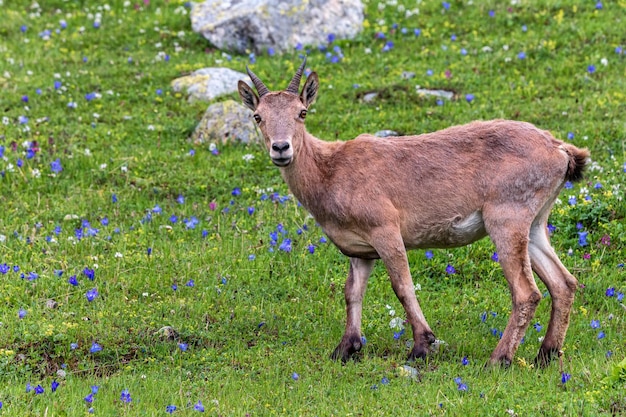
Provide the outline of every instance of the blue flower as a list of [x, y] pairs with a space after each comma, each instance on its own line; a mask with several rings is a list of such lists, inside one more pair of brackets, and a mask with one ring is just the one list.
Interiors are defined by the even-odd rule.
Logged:
[[34, 390], [35, 392], [35, 394], [43, 394], [45, 390], [44, 389], [41, 385], [37, 385]]
[[23, 319], [27, 314], [27, 311], [25, 309], [21, 308], [20, 308], [18, 312], [18, 317], [19, 319]]
[[53, 380], [51, 384], [51, 391], [54, 392], [56, 391], [60, 384], [55, 380]]
[[606, 335], [605, 334], [603, 331], [600, 331], [597, 336], [597, 340], [598, 338], [599, 340], [605, 338]]
[[576, 205], [577, 201], [577, 200], [575, 196], [571, 196], [568, 200], [568, 203], [571, 205]]
[[69, 277], [68, 282], [69, 283], [73, 286], [77, 286], [78, 284], [77, 278], [76, 275], [73, 275]]
[[[570, 131], [570, 132], [567, 133], [567, 139], [570, 140], [571, 140], [575, 137], [574, 133]], [[572, 183], [568, 181], [569, 185], [570, 184]], [[569, 188], [571, 188], [570, 186]]]
[[499, 262], [498, 252], [494, 252], [491, 258], [494, 262]]
[[482, 312], [480, 316], [481, 322], [486, 322], [487, 316], [487, 312]]
[[455, 274], [456, 272], [456, 270], [452, 265], [448, 264], [446, 268], [446, 273], [449, 274]]
[[432, 259], [434, 256], [432, 251], [428, 250], [425, 253], [426, 260], [427, 259]]
[[187, 343], [179, 342], [178, 345], [179, 349], [184, 352], [188, 350], [188, 345]]
[[389, 379], [387, 377], [383, 377], [381, 380], [381, 384], [386, 385], [390, 383]]
[[571, 378], [571, 374], [563, 372], [561, 376], [561, 382], [562, 384], [566, 384]]
[[299, 380], [299, 374], [298, 374], [295, 372], [293, 372], [291, 376], [291, 378], [295, 381]]
[[466, 94], [465, 98], [468, 103], [471, 103], [475, 98], [476, 97], [472, 94]]
[[0, 273], [4, 275], [4, 274], [8, 273], [10, 269], [8, 265], [5, 263], [1, 264], [0, 265]]
[[578, 232], [579, 237], [578, 239], [578, 243], [580, 246], [584, 246], [588, 245], [587, 238], [588, 232], [584, 231], [580, 232]]
[[51, 171], [56, 174], [56, 173], [60, 173], [62, 170], [62, 166], [59, 158], [56, 159], [56, 160], [50, 163]]
[[185, 285], [188, 287], [194, 287], [195, 285], [195, 283], [193, 279], [189, 279]]
[[522, 60], [526, 58], [526, 56], [525, 52], [521, 51], [523, 52], [519, 52], [517, 56], [518, 59]]
[[84, 396], [84, 401], [90, 404], [92, 403], [94, 398], [94, 394], [93, 393], [89, 393], [85, 398]]
[[600, 327], [600, 323], [599, 320], [592, 320], [590, 324], [590, 325], [592, 329], [596, 329]]
[[102, 351], [102, 347], [97, 342], [93, 342], [91, 347], [90, 349], [90, 353], [96, 353]]
[[462, 379], [460, 377], [456, 377], [455, 379], [454, 377], [454, 381], [457, 385], [457, 390], [460, 391], [467, 391], [468, 389], [468, 388], [467, 384], [463, 383]]
[[125, 403], [130, 403], [132, 400], [131, 396], [128, 390], [127, 389], [123, 389], [121, 393], [120, 400]]
[[587, 71], [591, 74], [593, 74], [596, 70], [596, 69], [594, 65], [590, 65], [587, 67]]
[[95, 278], [95, 270], [87, 267], [85, 267], [82, 272], [89, 280], [93, 281]]
[[311, 244], [309, 244], [307, 248], [307, 249], [310, 254], [314, 254], [315, 250], [315, 245]]
[[87, 291], [86, 296], [87, 300], [90, 302], [94, 300], [98, 295], [99, 294], [97, 288], [92, 288], [92, 289]]
[[624, 298], [624, 293], [622, 292], [618, 292], [616, 297], [618, 302], [621, 302]]
[[615, 294], [615, 289], [614, 287], [610, 287], [606, 289], [605, 295], [608, 297], [613, 297]]
[[534, 324], [534, 327], [537, 332], [540, 332], [542, 329], [542, 325], [538, 322]]
[[564, 188], [567, 189], [572, 189], [573, 187], [573, 183], [570, 181], [566, 181], [564, 185]]
[[235, 187], [232, 191], [231, 193], [233, 196], [237, 196], [241, 195], [241, 189], [239, 187]]
[[94, 385], [92, 386], [91, 387], [91, 391], [94, 395], [98, 393], [100, 386]]
[[248, 207], [247, 211], [249, 215], [253, 215], [255, 212], [255, 208], [253, 207]]
[[71, 343], [70, 346], [71, 350], [73, 350], [77, 349], [79, 345], [76, 343]]
[[386, 52], [391, 50], [392, 48], [393, 50], [394, 45], [393, 41], [387, 41], [383, 47], [382, 50], [382, 52]]
[[448, 2], [442, 2], [442, 5], [445, 10], [449, 10], [450, 8], [450, 3]]
[[166, 412], [170, 414], [171, 414], [178, 408], [174, 405], [168, 405], [166, 408]]
[[289, 253], [292, 250], [291, 239], [287, 238], [288, 239], [284, 239], [279, 246], [279, 250]]
[[467, 366], [469, 364], [469, 360], [468, 360], [467, 356], [464, 356], [462, 359], [461, 363], [463, 366]]
[[199, 400], [194, 406], [194, 410], [201, 412], [204, 412], [205, 410], [205, 409], [201, 401]]

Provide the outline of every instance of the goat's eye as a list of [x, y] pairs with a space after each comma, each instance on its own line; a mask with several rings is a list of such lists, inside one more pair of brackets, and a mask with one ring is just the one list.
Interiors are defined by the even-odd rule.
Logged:
[[307, 110], [302, 110], [299, 115], [299, 116], [301, 119], [305, 119], [307, 114]]
[[261, 118], [258, 114], [254, 114], [253, 117], [257, 124], [261, 123], [262, 119]]

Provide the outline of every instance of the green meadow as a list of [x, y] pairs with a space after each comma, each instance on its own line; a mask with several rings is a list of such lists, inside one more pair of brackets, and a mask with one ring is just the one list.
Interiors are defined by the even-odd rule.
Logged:
[[[626, 3], [622, 1], [366, 1], [365, 29], [353, 40], [330, 39], [322, 48], [304, 45], [284, 54], [241, 54], [217, 50], [190, 29], [189, 4], [172, 0], [51, 1], [0, 0], [0, 416], [158, 416], [162, 415], [289, 416], [609, 416], [626, 414], [626, 204], [624, 200], [626, 177]], [[592, 160], [582, 182], [565, 187], [550, 217], [551, 241], [563, 262], [580, 282], [561, 359], [541, 370], [532, 364], [550, 319], [550, 296], [540, 282], [544, 297], [510, 368], [484, 367], [505, 326], [511, 306], [509, 291], [489, 238], [457, 250], [411, 251], [409, 259], [419, 302], [440, 343], [429, 359], [406, 363], [412, 340], [410, 329], [401, 330], [404, 313], [391, 288], [384, 266], [378, 263], [368, 285], [363, 312], [364, 347], [359, 360], [341, 364], [328, 358], [344, 331], [345, 311], [343, 289], [349, 263], [289, 192], [261, 144], [221, 143], [195, 145], [189, 139], [208, 105], [172, 91], [170, 81], [202, 67], [252, 68], [271, 90], [284, 89], [306, 53], [308, 69], [319, 73], [321, 88], [307, 119], [307, 131], [325, 140], [349, 140], [359, 134], [389, 129], [404, 134], [418, 134], [480, 119], [508, 118], [530, 122], [592, 153]], [[452, 100], [418, 94], [417, 87], [455, 92]], [[240, 98], [234, 92], [215, 101]]]

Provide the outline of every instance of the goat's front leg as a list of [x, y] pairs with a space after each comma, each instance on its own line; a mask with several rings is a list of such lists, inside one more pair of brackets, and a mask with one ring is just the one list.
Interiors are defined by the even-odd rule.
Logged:
[[341, 341], [330, 357], [334, 360], [340, 359], [345, 362], [361, 349], [362, 345], [361, 325], [362, 311], [362, 304], [367, 282], [376, 261], [356, 258], [350, 258], [350, 267], [348, 276], [345, 287], [345, 296], [347, 317], [346, 324], [346, 329]]
[[413, 360], [417, 358], [425, 358], [436, 339], [423, 314], [416, 297], [415, 290], [410, 272], [405, 245], [399, 231], [391, 231], [386, 229], [381, 231], [380, 237], [377, 241], [375, 247], [379, 255], [386, 266], [393, 289], [404, 309], [413, 332], [414, 345], [408, 357], [408, 360]]

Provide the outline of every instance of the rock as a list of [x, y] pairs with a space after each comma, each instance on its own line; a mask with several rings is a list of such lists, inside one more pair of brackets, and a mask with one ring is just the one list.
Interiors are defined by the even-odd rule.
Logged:
[[58, 303], [54, 300], [52, 299], [48, 299], [46, 302], [46, 307], [49, 309], [55, 309], [58, 307]]
[[189, 101], [200, 100], [210, 101], [220, 96], [233, 93], [237, 90], [237, 84], [239, 80], [243, 80], [249, 84], [253, 85], [247, 75], [237, 71], [227, 68], [204, 68], [193, 72], [189, 75], [175, 79], [171, 84], [174, 91], [179, 92], [186, 92], [189, 97]]
[[250, 143], [258, 142], [260, 139], [260, 134], [257, 130], [252, 118], [252, 112], [246, 107], [232, 100], [223, 101], [209, 106], [192, 135], [192, 142], [197, 145], [214, 142], [223, 144], [235, 142]]
[[399, 136], [398, 132], [391, 130], [380, 130], [382, 131], [377, 131], [374, 135], [374, 136], [383, 138], [386, 137]]
[[190, 16], [193, 30], [201, 34], [217, 48], [235, 51], [239, 53], [260, 52], [273, 48], [275, 52], [283, 52], [293, 50], [298, 44], [317, 46], [327, 43], [329, 35], [333, 35], [336, 39], [351, 39], [362, 30], [364, 15], [364, 8], [361, 0], [296, 0], [292, 1], [276, 0], [206, 0], [201, 3], [194, 3]]
[[418, 85], [416, 88], [416, 92], [421, 95], [426, 95], [444, 98], [448, 100], [451, 100], [454, 96], [454, 92], [445, 90], [435, 90], [420, 88]]
[[372, 102], [378, 95], [378, 93], [376, 92], [372, 92], [365, 94], [362, 99], [365, 102]]
[[175, 329], [170, 326], [165, 326], [161, 328], [154, 334], [161, 337], [166, 340], [175, 340], [178, 336], [178, 334]]

